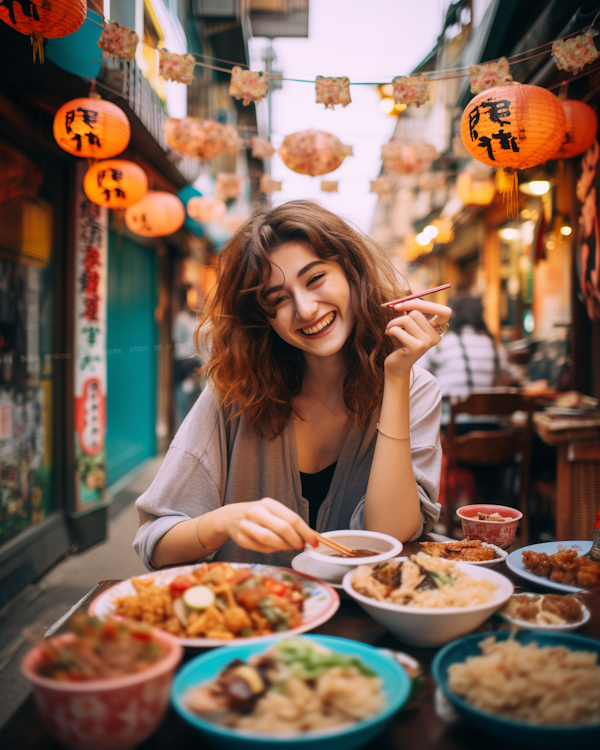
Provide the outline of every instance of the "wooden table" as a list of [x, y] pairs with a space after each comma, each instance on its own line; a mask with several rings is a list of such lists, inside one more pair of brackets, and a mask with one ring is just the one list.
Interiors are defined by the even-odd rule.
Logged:
[[[343, 597], [339, 610], [330, 621], [311, 632], [351, 639], [377, 647], [404, 651], [420, 661], [425, 673], [424, 686], [419, 707], [413, 710], [398, 713], [384, 733], [364, 747], [373, 750], [482, 750], [482, 746], [501, 747], [490, 737], [483, 738], [480, 732], [462, 721], [450, 725], [437, 716], [434, 706], [435, 684], [430, 673], [430, 666], [437, 649], [407, 646], [397, 640], [380, 625], [373, 620], [352, 600]], [[53, 740], [43, 727], [37, 715], [31, 694], [0, 733], [0, 749], [5, 750], [61, 750], [62, 746]], [[171, 707], [156, 733], [140, 747], [140, 750], [211, 750], [216, 747], [185, 723]], [[600, 592], [586, 592], [579, 595], [591, 612], [590, 621], [575, 633], [600, 640]], [[519, 587], [534, 591], [535, 587], [516, 576], [502, 563], [494, 569], [506, 575]], [[82, 608], [87, 608], [91, 600], [119, 581], [103, 581], [82, 604]], [[201, 650], [190, 650], [184, 658], [184, 662], [196, 656]], [[409, 543], [404, 549], [409, 554], [415, 551], [416, 543]], [[488, 627], [495, 623], [493, 618]], [[507, 749], [502, 742], [502, 750]]]

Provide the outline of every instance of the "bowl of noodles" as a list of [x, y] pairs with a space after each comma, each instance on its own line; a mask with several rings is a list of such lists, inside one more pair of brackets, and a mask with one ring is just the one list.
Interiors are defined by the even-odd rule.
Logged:
[[508, 578], [488, 568], [474, 566], [468, 563], [435, 558], [420, 552], [407, 558], [398, 558], [374, 565], [365, 565], [345, 575], [343, 582], [344, 590], [371, 616], [404, 643], [419, 646], [440, 646], [477, 628], [504, 604], [514, 592], [514, 586]]
[[178, 674], [172, 686], [172, 702], [179, 715], [215, 745], [231, 749], [262, 748], [281, 750], [290, 745], [296, 750], [351, 750], [362, 746], [382, 731], [393, 716], [407, 701], [412, 684], [405, 670], [386, 652], [354, 641], [328, 636], [297, 636], [280, 640], [221, 648], [199, 656], [186, 665]]
[[432, 664], [432, 674], [438, 686], [462, 717], [486, 733], [498, 739], [532, 747], [561, 748], [597, 746], [600, 733], [600, 642], [571, 634], [543, 631], [498, 631], [470, 635], [447, 645], [437, 653]]

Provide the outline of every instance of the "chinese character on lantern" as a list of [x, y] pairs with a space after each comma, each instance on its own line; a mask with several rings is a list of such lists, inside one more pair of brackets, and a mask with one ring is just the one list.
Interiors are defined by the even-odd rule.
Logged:
[[245, 70], [235, 65], [232, 70], [229, 92], [231, 96], [238, 100], [243, 99], [243, 106], [248, 106], [251, 101], [259, 101], [265, 98], [268, 93], [268, 73], [264, 71], [256, 72]]
[[513, 79], [509, 72], [509, 64], [506, 57], [501, 57], [499, 60], [479, 65], [472, 65], [470, 69], [471, 79], [471, 93], [478, 94], [490, 88], [512, 82]]
[[315, 81], [316, 95], [316, 102], [324, 104], [326, 109], [331, 107], [333, 110], [336, 104], [340, 104], [344, 108], [351, 103], [350, 89], [349, 88], [350, 82], [348, 77], [333, 78], [329, 77], [318, 76]]

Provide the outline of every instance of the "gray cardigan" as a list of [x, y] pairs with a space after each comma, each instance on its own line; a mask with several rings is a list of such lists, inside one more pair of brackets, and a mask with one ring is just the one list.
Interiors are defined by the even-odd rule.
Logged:
[[[136, 502], [139, 518], [139, 527], [133, 545], [148, 570], [154, 569], [150, 562], [156, 542], [176, 524], [230, 503], [252, 501], [267, 497], [275, 498], [297, 513], [308, 523], [308, 501], [302, 497], [294, 428], [291, 421], [279, 436], [271, 441], [260, 437], [247, 423], [243, 415], [227, 421], [227, 414], [208, 386], [193, 407], [176, 434], [159, 472], [150, 487]], [[429, 532], [439, 517], [440, 507], [437, 503], [441, 465], [441, 449], [439, 433], [441, 400], [438, 382], [424, 369], [414, 366], [410, 390], [410, 422], [413, 469], [421, 503], [421, 522], [413, 538]], [[319, 510], [316, 531], [364, 528], [363, 512], [365, 496], [377, 437], [376, 425], [379, 417], [378, 410], [371, 415], [364, 433], [352, 424], [342, 449], [328, 493]], [[221, 549], [202, 559], [238, 562], [258, 562], [289, 567], [291, 559], [298, 553], [294, 550], [265, 554], [243, 549], [230, 539]]]

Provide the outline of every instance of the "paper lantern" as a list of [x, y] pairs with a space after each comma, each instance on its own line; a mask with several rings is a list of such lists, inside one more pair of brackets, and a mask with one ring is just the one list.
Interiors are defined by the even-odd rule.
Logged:
[[251, 101], [257, 102], [265, 98], [268, 94], [269, 83], [268, 78], [268, 72], [264, 71], [258, 72], [247, 71], [238, 66], [232, 67], [229, 94], [238, 100], [243, 99], [243, 106], [248, 106]]
[[308, 130], [286, 136], [279, 150], [279, 154], [287, 167], [296, 172], [313, 176], [330, 173], [339, 167], [345, 157], [352, 154], [352, 147], [343, 145], [336, 136], [322, 131]]
[[466, 107], [461, 120], [461, 136], [464, 146], [474, 158], [490, 166], [504, 168], [504, 182], [501, 191], [508, 202], [509, 216], [515, 216], [517, 209], [517, 170], [531, 168], [554, 156], [565, 136], [566, 117], [558, 98], [548, 90], [533, 85], [517, 84], [491, 88], [473, 98]]
[[81, 27], [86, 18], [87, 4], [86, 0], [23, 0], [4, 0], [0, 5], [0, 19], [17, 31], [30, 37], [33, 48], [34, 62], [39, 54], [40, 62], [43, 62], [43, 38], [58, 38], [66, 36], [74, 32]]
[[133, 162], [120, 159], [111, 159], [94, 163], [88, 170], [84, 178], [83, 187], [85, 194], [90, 200], [98, 205], [113, 209], [124, 209], [138, 202], [146, 193], [148, 189], [148, 183], [145, 171], [139, 166]]
[[226, 206], [224, 202], [215, 197], [210, 196], [208, 197], [193, 197], [187, 202], [186, 209], [189, 216], [197, 221], [204, 222], [219, 221], [226, 213]]
[[68, 102], [59, 109], [54, 117], [53, 130], [55, 140], [62, 149], [76, 156], [98, 159], [103, 159], [118, 155], [127, 147], [130, 139], [130, 126], [128, 118], [120, 108], [114, 104], [96, 97], [74, 99]]
[[181, 201], [171, 193], [151, 190], [146, 193], [142, 200], [127, 209], [125, 213], [125, 224], [130, 231], [141, 236], [150, 237], [156, 237], [169, 235], [177, 231], [183, 225], [185, 218], [185, 209]]
[[566, 128], [564, 140], [558, 150], [551, 158], [558, 159], [565, 159], [574, 157], [586, 151], [595, 140], [598, 128], [598, 118], [593, 109], [586, 103], [576, 100], [559, 100], [566, 117]]
[[321, 103], [325, 105], [325, 109], [330, 107], [334, 109], [336, 105], [342, 105], [344, 108], [351, 103], [350, 84], [348, 77], [333, 78], [329, 77], [318, 76], [315, 81], [316, 103]]
[[178, 154], [199, 160], [207, 160], [215, 157], [226, 151], [233, 154], [241, 147], [242, 143], [234, 126], [228, 126], [209, 120], [202, 122], [193, 118], [186, 117], [182, 119], [170, 118], [166, 121], [165, 131], [168, 145]]
[[473, 205], [489, 205], [493, 200], [496, 192], [494, 180], [489, 177], [477, 178], [468, 172], [464, 172], [458, 175], [456, 182], [456, 192], [464, 206]]

